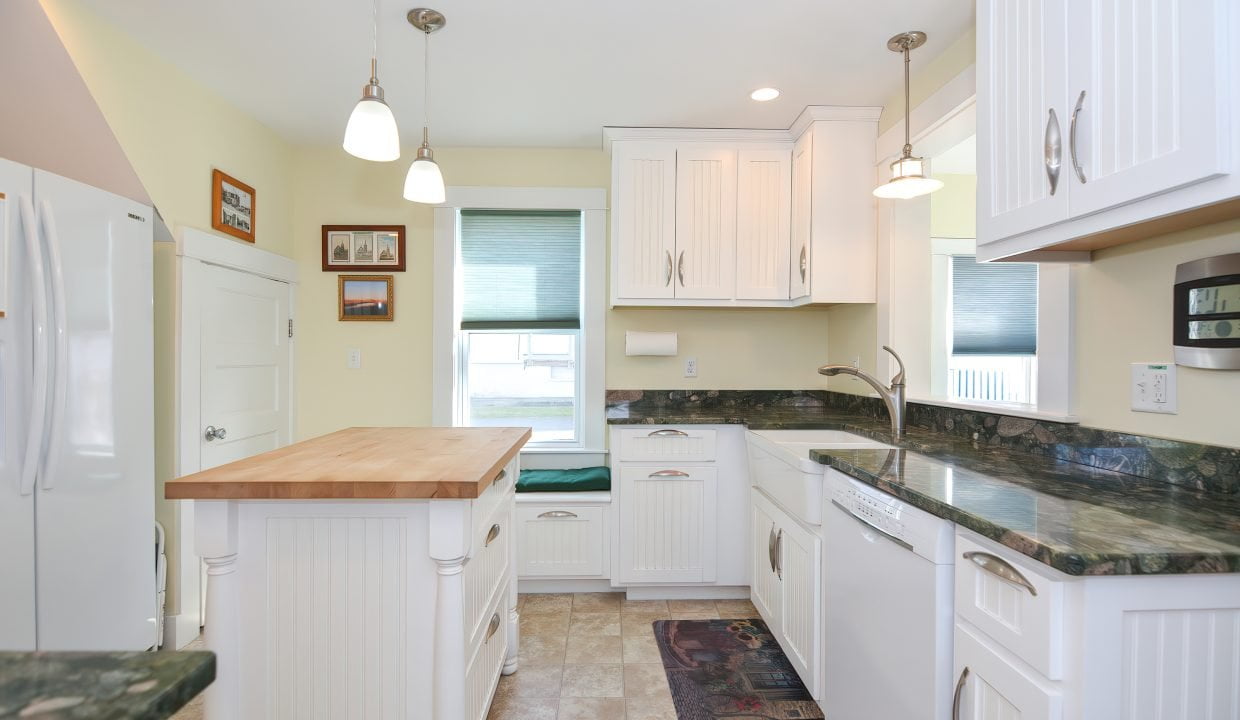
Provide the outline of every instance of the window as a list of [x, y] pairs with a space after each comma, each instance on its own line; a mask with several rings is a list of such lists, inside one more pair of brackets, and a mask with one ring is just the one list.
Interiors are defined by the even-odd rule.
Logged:
[[530, 426], [533, 430], [531, 443], [578, 445], [582, 434], [580, 365], [582, 286], [582, 211], [461, 209], [459, 217], [459, 249], [461, 280], [458, 368], [458, 422], [465, 426]]
[[1037, 309], [1038, 303], [1038, 268], [1036, 264], [1020, 263], [1000, 263], [978, 264], [972, 254], [952, 254], [949, 263], [948, 323], [949, 333], [948, 387], [951, 399], [1036, 404]]

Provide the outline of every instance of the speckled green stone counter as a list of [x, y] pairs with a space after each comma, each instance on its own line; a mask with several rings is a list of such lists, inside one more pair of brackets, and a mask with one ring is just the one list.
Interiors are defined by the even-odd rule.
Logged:
[[38, 718], [46, 720], [88, 719], [93, 720], [155, 720], [169, 717], [209, 685], [215, 678], [215, 655], [209, 652], [0, 652], [0, 718]]
[[[1072, 575], [1168, 574], [1240, 572], [1240, 496], [1204, 491], [1058, 459], [990, 445], [920, 428], [910, 428], [899, 450], [814, 450], [814, 458], [863, 482], [878, 487], [921, 509], [959, 524], [1059, 570]], [[701, 410], [620, 406], [608, 408], [609, 424], [745, 424], [751, 429], [838, 429], [891, 443], [888, 422], [861, 414], [821, 407], [744, 407]]]

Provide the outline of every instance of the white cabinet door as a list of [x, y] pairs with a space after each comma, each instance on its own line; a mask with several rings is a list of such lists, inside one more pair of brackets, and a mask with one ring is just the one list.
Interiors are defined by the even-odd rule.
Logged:
[[689, 147], [676, 151], [676, 211], [675, 234], [676, 242], [675, 297], [687, 299], [733, 299], [735, 290], [737, 185], [737, 152], [733, 148]]
[[738, 300], [789, 300], [790, 265], [791, 157], [788, 148], [766, 150], [741, 150], [738, 155], [737, 186], [736, 294]]
[[780, 620], [780, 585], [775, 568], [775, 548], [778, 530], [775, 522], [765, 507], [759, 494], [754, 489], [751, 493], [751, 599], [761, 616], [773, 631], [778, 632]]
[[821, 595], [821, 540], [798, 525], [790, 519], [784, 518], [777, 523], [776, 554], [776, 573], [780, 583], [780, 617], [782, 648], [803, 681], [814, 697], [820, 697], [819, 677], [821, 665], [822, 610]]
[[1068, 155], [1069, 112], [1068, 95], [1067, 0], [1029, 0], [1017, 3], [1000, 0], [980, 0], [977, 7], [977, 216], [977, 240], [980, 245], [1068, 219], [1069, 162]]
[[653, 143], [625, 143], [616, 145], [613, 154], [613, 216], [617, 293], [618, 298], [674, 298], [674, 270], [676, 243], [676, 151], [673, 145]]
[[[1090, 0], [1074, 4], [1069, 28], [1070, 84], [1069, 130], [1065, 137], [1065, 174], [1071, 175], [1070, 210], [1073, 217], [1102, 210], [1225, 173], [1231, 165], [1228, 153], [1227, 93], [1229, 56], [1221, 27], [1226, 27], [1227, 3], [1223, 0]], [[1075, 128], [1075, 162], [1072, 153], [1073, 124]]]
[[620, 471], [619, 524], [619, 565], [617, 579], [619, 583], [702, 583], [714, 581], [716, 569], [717, 470], [713, 467], [690, 466], [622, 465]]
[[958, 706], [952, 716], [963, 720], [1059, 720], [1063, 715], [1063, 702], [1061, 692], [1052, 684], [1033, 674], [1029, 674], [984, 643], [978, 631], [968, 626], [957, 623], [955, 633], [955, 650], [954, 675], [958, 682], [955, 700]]
[[808, 129], [795, 143], [792, 153], [791, 167], [792, 181], [792, 193], [790, 210], [791, 220], [791, 250], [790, 299], [798, 299], [810, 295], [810, 283], [809, 276], [812, 209], [813, 131]]
[[557, 505], [539, 505], [519, 504], [515, 512], [518, 540], [518, 576], [522, 578], [541, 577], [599, 577], [606, 575], [604, 507], [598, 506]]

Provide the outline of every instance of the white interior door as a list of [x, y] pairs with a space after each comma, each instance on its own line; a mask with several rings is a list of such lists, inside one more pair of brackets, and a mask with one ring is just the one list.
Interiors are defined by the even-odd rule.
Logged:
[[285, 446], [289, 441], [289, 284], [218, 266], [205, 265], [201, 297], [201, 394], [199, 435], [201, 469], [206, 469]]

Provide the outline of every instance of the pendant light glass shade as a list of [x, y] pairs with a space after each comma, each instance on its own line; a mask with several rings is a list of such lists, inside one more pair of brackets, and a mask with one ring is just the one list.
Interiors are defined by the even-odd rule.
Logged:
[[433, 159], [433, 153], [426, 141], [426, 131], [424, 127], [424, 142], [417, 152], [417, 156], [409, 168], [404, 185], [403, 197], [410, 201], [428, 204], [439, 204], [445, 202], [446, 198], [445, 184], [440, 168]]
[[399, 159], [400, 155], [399, 133], [393, 113], [383, 98], [383, 89], [375, 82], [364, 87], [363, 96], [352, 111], [347, 124], [342, 147], [351, 155], [368, 161], [387, 162]]
[[905, 143], [903, 147], [901, 157], [890, 165], [891, 175], [890, 180], [874, 189], [873, 195], [880, 198], [893, 199], [910, 199], [931, 193], [942, 188], [944, 182], [925, 176], [925, 163], [923, 158], [913, 156], [910, 138], [910, 104], [909, 97], [910, 85], [909, 74], [911, 50], [921, 46], [926, 40], [926, 33], [918, 31], [910, 31], [892, 37], [887, 44], [888, 49], [903, 54], [904, 62], [904, 77]]

